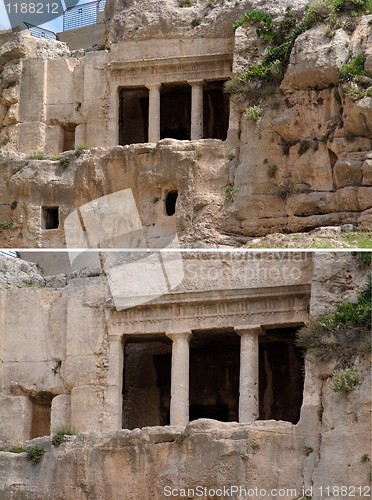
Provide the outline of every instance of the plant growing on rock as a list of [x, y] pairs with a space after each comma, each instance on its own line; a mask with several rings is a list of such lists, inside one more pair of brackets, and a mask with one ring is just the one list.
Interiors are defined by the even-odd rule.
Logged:
[[262, 116], [262, 109], [260, 106], [254, 105], [247, 108], [244, 113], [244, 117], [249, 121], [252, 120], [256, 122], [258, 122]]
[[304, 15], [300, 18], [293, 11], [291, 7], [287, 8], [282, 20], [277, 21], [270, 15], [263, 11], [253, 10], [245, 12], [232, 26], [236, 30], [239, 26], [247, 29], [254, 27], [258, 37], [265, 41], [268, 45], [265, 56], [260, 64], [253, 64], [244, 72], [235, 75], [233, 85], [227, 87], [231, 93], [240, 93], [239, 86], [247, 95], [251, 85], [251, 91], [256, 94], [258, 89], [263, 90], [268, 83], [273, 82], [279, 83], [284, 75], [293, 48], [298, 36], [320, 23], [328, 23], [331, 29], [338, 29], [344, 24], [341, 16], [346, 13], [361, 14], [367, 14], [372, 12], [372, 0], [315, 0], [307, 5]]
[[360, 294], [356, 303], [352, 303], [344, 301], [340, 303], [337, 309], [333, 314], [323, 315], [312, 320], [309, 324], [298, 331], [296, 342], [298, 346], [307, 349], [314, 349], [318, 356], [322, 359], [329, 359], [333, 357], [338, 357], [341, 361], [347, 365], [355, 354], [370, 352], [371, 346], [370, 338], [371, 318], [371, 276], [369, 276], [369, 282]]
[[31, 446], [26, 450], [27, 452], [27, 458], [34, 464], [35, 464], [39, 463], [45, 451], [44, 449], [38, 446]]
[[180, 0], [178, 1], [179, 7], [183, 8], [188, 7], [194, 7], [195, 5], [195, 1], [193, 0]]
[[236, 188], [233, 183], [231, 183], [227, 185], [225, 189], [225, 198], [226, 200], [231, 202], [234, 201], [234, 197], [237, 192], [239, 189], [240, 188]]
[[58, 447], [64, 440], [66, 435], [75, 435], [76, 431], [69, 426], [63, 426], [57, 430], [52, 439], [52, 442], [53, 446]]
[[295, 186], [292, 180], [288, 177], [282, 181], [279, 185], [277, 189], [277, 194], [280, 198], [287, 199], [295, 190]]
[[333, 372], [331, 383], [331, 388], [336, 392], [349, 392], [354, 389], [358, 382], [358, 377], [356, 371], [352, 368], [347, 368], [343, 369], [340, 369]]

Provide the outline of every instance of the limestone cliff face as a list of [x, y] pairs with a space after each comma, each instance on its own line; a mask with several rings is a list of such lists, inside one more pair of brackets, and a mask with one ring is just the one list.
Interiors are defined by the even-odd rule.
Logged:
[[[354, 494], [353, 498], [362, 499], [369, 488], [370, 463], [362, 457], [369, 455], [371, 447], [369, 362], [362, 359], [355, 360], [355, 368], [363, 381], [355, 392], [347, 396], [334, 393], [330, 388], [328, 376], [333, 366], [309, 358], [306, 367], [305, 396], [300, 423], [296, 425], [278, 421], [259, 421], [251, 425], [219, 422], [203, 419], [190, 423], [186, 428], [168, 427], [153, 427], [102, 434], [82, 434], [68, 438], [58, 447], [52, 446], [50, 438], [38, 438], [28, 444], [43, 446], [46, 451], [40, 463], [33, 465], [24, 454], [0, 452], [0, 498], [41, 500], [47, 498], [58, 500], [127, 498], [162, 499], [170, 489], [208, 488], [201, 498], [214, 497], [208, 491], [230, 486], [267, 490], [266, 498], [275, 499], [274, 489], [281, 489], [281, 498], [288, 500], [304, 498], [303, 488], [312, 489], [312, 499], [319, 500], [325, 497], [326, 488], [345, 486]], [[226, 498], [240, 498], [236, 491]], [[337, 498], [337, 494], [327, 494], [327, 498]], [[186, 496], [181, 491], [179, 497]], [[321, 422], [319, 417], [322, 407]]]
[[[0, 77], [1, 93], [0, 115], [1, 167], [0, 245], [5, 246], [60, 246], [64, 244], [63, 219], [81, 203], [126, 187], [132, 188], [140, 211], [144, 210], [146, 223], [159, 223], [159, 218], [152, 213], [163, 211], [163, 188], [174, 184], [180, 195], [175, 218], [179, 236], [189, 245], [240, 244], [248, 237], [277, 232], [305, 231], [321, 226], [349, 223], [362, 228], [371, 228], [372, 97], [350, 98], [338, 84], [341, 66], [357, 54], [365, 53], [365, 68], [371, 68], [372, 25], [370, 15], [353, 20], [353, 29], [336, 29], [330, 34], [328, 26], [321, 24], [297, 37], [282, 84], [260, 100], [261, 119], [247, 120], [245, 112], [250, 102], [231, 95], [228, 132], [226, 141], [179, 142], [165, 139], [157, 145], [118, 147], [118, 93], [124, 81], [134, 86], [147, 84], [155, 73], [160, 81], [169, 81], [169, 74], [187, 70], [193, 72], [185, 79], [228, 78], [261, 61], [267, 47], [252, 29], [239, 28], [234, 34], [230, 23], [248, 8], [262, 8], [276, 16], [283, 13], [287, 3], [253, 2], [196, 2], [195, 6], [182, 8], [174, 1], [146, 2], [146, 8], [133, 1], [122, 4], [107, 4], [108, 39], [105, 50], [70, 52], [65, 44], [34, 39], [26, 33], [1, 32], [0, 63], [3, 67]], [[48, 233], [43, 231], [40, 214], [41, 206], [60, 206], [60, 229]], [[67, 160], [61, 166], [49, 157], [82, 145], [90, 151], [82, 157], [66, 154]], [[29, 160], [35, 153], [46, 160]], [[303, 11], [303, 3], [296, 4], [296, 9]], [[189, 26], [196, 15], [198, 22]], [[206, 76], [213, 66], [213, 76]]]
[[[346, 486], [351, 498], [363, 499], [369, 490], [371, 437], [370, 407], [371, 403], [370, 353], [360, 352], [348, 362], [359, 378], [356, 387], [350, 392], [335, 392], [332, 387], [332, 373], [341, 365], [337, 355], [325, 358], [308, 350], [305, 359], [303, 396], [298, 423], [280, 420], [258, 420], [250, 424], [202, 419], [195, 420], [186, 426], [156, 426], [112, 431], [118, 423], [113, 416], [115, 412], [121, 414], [121, 397], [115, 402], [112, 384], [121, 380], [120, 361], [116, 359], [110, 337], [130, 331], [146, 331], [135, 325], [136, 314], [145, 318], [145, 328], [159, 330], [150, 311], [156, 304], [148, 305], [143, 316], [136, 308], [128, 311], [126, 327], [120, 321], [120, 313], [110, 310], [109, 290], [102, 274], [91, 272], [45, 277], [38, 273], [35, 265], [16, 259], [1, 258], [0, 263], [0, 383], [0, 432], [1, 446], [15, 445], [27, 440], [27, 422], [31, 401], [41, 394], [52, 399], [51, 435], [70, 418], [79, 434], [65, 437], [59, 446], [48, 436], [26, 441], [25, 447], [38, 446], [45, 450], [40, 462], [33, 465], [25, 453], [0, 452], [0, 499], [32, 500], [76, 500], [125, 498], [164, 499], [170, 490], [202, 488], [200, 498], [214, 498], [212, 490], [233, 486], [266, 490], [266, 497], [274, 500], [278, 495], [273, 490], [281, 489], [280, 498], [301, 500], [307, 495], [317, 500], [338, 498], [337, 487]], [[341, 297], [354, 301], [366, 282], [368, 267], [354, 254], [334, 253], [258, 254], [250, 257], [215, 254], [190, 254], [185, 260], [185, 279], [180, 290], [168, 297], [172, 303], [181, 304], [180, 299], [186, 293], [189, 306], [197, 296], [197, 325], [209, 319], [214, 309], [201, 306], [201, 291], [207, 303], [212, 291], [223, 297], [237, 289], [240, 294], [239, 307], [233, 309], [243, 320], [269, 324], [277, 321], [279, 311], [284, 325], [304, 321], [309, 307], [311, 316], [335, 311]], [[298, 287], [300, 301], [281, 302], [276, 308], [276, 297], [292, 287]], [[191, 314], [182, 314], [169, 323], [165, 314], [160, 330], [171, 331], [172, 325], [184, 325], [191, 320]], [[230, 315], [220, 316], [210, 324], [213, 331], [232, 320]], [[154, 400], [147, 398], [144, 413], [151, 414]], [[266, 309], [259, 302], [265, 290], [269, 297]], [[251, 302], [249, 313], [244, 317], [243, 301]], [[237, 490], [225, 494], [225, 498], [240, 498]], [[180, 499], [186, 495], [197, 498], [196, 494], [178, 491]], [[160, 317], [158, 308], [155, 312], [157, 321]], [[261, 290], [253, 298], [252, 291]]]

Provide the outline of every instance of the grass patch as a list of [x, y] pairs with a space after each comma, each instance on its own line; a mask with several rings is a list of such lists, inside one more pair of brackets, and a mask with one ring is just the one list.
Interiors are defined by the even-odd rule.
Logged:
[[349, 233], [344, 236], [346, 242], [351, 246], [355, 246], [359, 248], [372, 248], [372, 231], [359, 231], [355, 233]]
[[29, 156], [30, 161], [31, 160], [47, 160], [48, 158], [45, 154], [41, 153], [36, 153]]
[[12, 453], [16, 453], [17, 454], [26, 452], [26, 451], [23, 446], [19, 445], [21, 446], [14, 446], [6, 450], [4, 450]]

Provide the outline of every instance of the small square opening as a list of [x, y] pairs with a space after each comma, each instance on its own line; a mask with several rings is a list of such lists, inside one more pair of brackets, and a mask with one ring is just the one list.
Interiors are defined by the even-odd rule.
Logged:
[[42, 207], [42, 228], [47, 230], [52, 229], [57, 229], [59, 226], [59, 207]]

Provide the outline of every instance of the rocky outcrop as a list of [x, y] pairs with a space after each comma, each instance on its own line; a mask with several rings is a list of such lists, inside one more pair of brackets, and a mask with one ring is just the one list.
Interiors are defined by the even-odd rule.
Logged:
[[[314, 500], [324, 499], [326, 488], [345, 486], [351, 491], [355, 487], [356, 498], [363, 498], [363, 493], [368, 492], [370, 466], [368, 461], [371, 431], [369, 418], [370, 390], [369, 364], [366, 359], [356, 359], [355, 366], [361, 381], [357, 389], [348, 395], [336, 393], [330, 388], [330, 375], [334, 365], [309, 358], [306, 365], [305, 394], [301, 420], [297, 425], [279, 421], [258, 421], [253, 424], [226, 423], [203, 419], [192, 422], [186, 427], [152, 427], [105, 434], [82, 434], [67, 437], [59, 447], [53, 446], [50, 438], [40, 438], [27, 442], [25, 447], [38, 446], [46, 450], [39, 464], [34, 465], [27, 458], [26, 453], [19, 454], [0, 452], [0, 497], [19, 499], [84, 500], [99, 498], [103, 500], [122, 497], [133, 499], [144, 498], [163, 499], [172, 491], [176, 497], [188, 496], [195, 497], [197, 487], [202, 498], [213, 498], [215, 490], [236, 486], [247, 489], [266, 491], [266, 498], [277, 499], [277, 489], [281, 490], [281, 498], [288, 500], [304, 498], [304, 487]], [[240, 491], [230, 489], [225, 495], [237, 499]]]
[[[33, 39], [26, 34], [1, 33], [3, 43], [0, 54], [4, 67], [1, 79], [0, 138], [3, 142], [1, 164], [0, 245], [5, 246], [60, 246], [64, 244], [63, 223], [66, 216], [83, 203], [130, 186], [147, 224], [171, 224], [186, 245], [242, 245], [252, 236], [308, 231], [318, 227], [351, 224], [363, 230], [372, 226], [372, 188], [370, 170], [372, 147], [371, 96], [358, 98], [346, 92], [338, 83], [342, 65], [352, 57], [364, 52], [366, 70], [370, 64], [371, 16], [357, 17], [349, 28], [334, 28], [321, 24], [305, 32], [297, 38], [281, 85], [271, 86], [264, 95], [247, 96], [231, 84], [230, 119], [226, 141], [179, 142], [165, 139], [158, 144], [117, 147], [117, 94], [123, 73], [127, 79], [133, 73], [138, 84], [141, 72], [138, 61], [146, 60], [155, 73], [167, 61], [198, 61], [198, 57], [222, 59], [236, 73], [247, 70], [250, 64], [261, 62], [268, 45], [258, 38], [254, 28], [239, 27], [234, 37], [231, 24], [246, 8], [261, 8], [279, 17], [286, 6], [263, 1], [252, 6], [250, 2], [197, 2], [192, 6], [180, 7], [178, 1], [149, 2], [139, 13], [139, 2], [127, 0], [124, 6], [111, 2], [107, 8], [108, 41], [106, 50], [69, 52], [64, 44]], [[57, 206], [60, 210], [60, 228], [50, 232], [43, 231], [40, 214], [42, 206]], [[179, 189], [176, 216], [171, 220], [162, 218], [164, 189]], [[82, 158], [68, 152], [59, 162], [57, 154], [74, 147], [87, 149]], [[257, 119], [249, 120], [249, 107], [254, 104], [260, 109]], [[32, 81], [37, 81], [38, 92], [27, 93]], [[190, 27], [193, 16], [200, 18], [200, 24]], [[154, 174], [155, 182], [146, 182]], [[304, 10], [301, 2], [295, 9]], [[26, 155], [15, 156], [15, 150]], [[167, 72], [180, 71], [172, 67]]]

